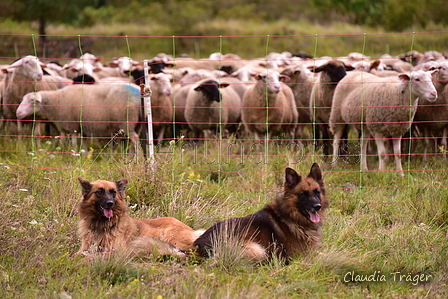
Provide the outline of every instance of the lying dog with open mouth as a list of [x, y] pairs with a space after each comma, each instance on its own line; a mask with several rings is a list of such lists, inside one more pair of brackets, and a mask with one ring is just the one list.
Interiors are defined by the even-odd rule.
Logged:
[[172, 217], [164, 217], [153, 219], [135, 219], [130, 216], [128, 211], [124, 192], [129, 181], [125, 178], [115, 181], [99, 180], [92, 182], [82, 178], [78, 178], [81, 185], [83, 198], [79, 206], [79, 213], [80, 219], [78, 233], [83, 243], [77, 253], [87, 255], [99, 253], [108, 254], [119, 251], [131, 257], [138, 256], [143, 257], [153, 255], [172, 255], [180, 257], [185, 257], [183, 249], [191, 246], [196, 239], [203, 231], [196, 231], [180, 221]]
[[217, 223], [207, 230], [193, 243], [192, 251], [196, 250], [196, 256], [205, 257], [212, 255], [216, 248], [224, 242], [235, 242], [241, 249], [244, 257], [257, 261], [262, 261], [276, 254], [280, 259], [288, 260], [300, 253], [305, 253], [316, 248], [321, 245], [322, 228], [325, 210], [328, 206], [329, 202], [326, 197], [326, 192], [321, 171], [318, 164], [314, 163], [307, 177], [302, 177], [294, 170], [286, 167], [285, 174], [284, 190], [278, 194], [273, 202], [269, 203], [261, 210], [253, 214], [240, 218], [228, 219]]

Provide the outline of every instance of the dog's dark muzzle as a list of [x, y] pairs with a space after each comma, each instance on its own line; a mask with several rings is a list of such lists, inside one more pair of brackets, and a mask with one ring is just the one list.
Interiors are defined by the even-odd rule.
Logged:
[[112, 209], [114, 207], [115, 203], [115, 201], [113, 200], [107, 200], [103, 206], [103, 208], [108, 209]]
[[318, 213], [322, 208], [320, 201], [318, 197], [313, 196], [309, 198], [309, 202], [303, 208], [307, 211], [303, 213], [309, 220], [315, 223], [321, 222], [320, 221], [320, 216]]
[[316, 211], [316, 212], [321, 210], [322, 206], [321, 208], [321, 204], [315, 204], [313, 207], [314, 211]]

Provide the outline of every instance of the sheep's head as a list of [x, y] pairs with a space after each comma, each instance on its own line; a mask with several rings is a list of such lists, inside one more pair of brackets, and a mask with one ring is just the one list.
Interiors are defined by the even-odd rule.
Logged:
[[202, 82], [197, 86], [193, 90], [197, 92], [202, 92], [203, 94], [208, 100], [213, 101], [220, 102], [221, 95], [219, 91], [219, 86], [217, 82], [213, 80], [207, 80], [203, 82]]
[[400, 80], [404, 82], [410, 82], [410, 88], [412, 94], [419, 98], [428, 100], [429, 102], [433, 102], [437, 100], [437, 91], [432, 81], [432, 76], [435, 76], [437, 74], [438, 70], [427, 72], [420, 70], [412, 72], [409, 74], [404, 73], [399, 75]]
[[133, 59], [129, 57], [121, 57], [117, 59], [112, 60], [105, 65], [112, 67], [118, 67], [121, 75], [129, 75], [130, 72], [137, 66], [142, 65], [142, 63]]
[[32, 115], [40, 110], [40, 105], [38, 105], [42, 103], [42, 96], [38, 93], [34, 92], [30, 92], [23, 97], [22, 101], [16, 111], [16, 115], [18, 119], [23, 119], [31, 115]]
[[90, 63], [86, 61], [79, 59], [74, 59], [67, 63], [66, 63], [62, 69], [67, 71], [66, 72], [65, 76], [68, 78], [73, 79], [80, 76], [84, 75], [88, 75], [93, 78], [95, 78], [95, 77], [94, 73], [100, 71], [100, 68], [96, 68]]
[[171, 76], [168, 75], [163, 73], [159, 73], [157, 74], [152, 74], [148, 75], [148, 77], [151, 81], [154, 84], [151, 84], [152, 88], [156, 91], [161, 93], [169, 97], [172, 93]]
[[442, 61], [438, 63], [439, 67], [438, 68], [439, 71], [437, 75], [437, 79], [439, 83], [443, 84], [447, 84], [448, 82], [448, 61]]
[[34, 81], [41, 81], [43, 77], [43, 71], [41, 67], [41, 64], [39, 60], [36, 56], [29, 55], [17, 60], [11, 64], [11, 65], [6, 68], [6, 74], [10, 70], [14, 69], [14, 72], [17, 72], [33, 80]]
[[255, 77], [258, 82], [267, 86], [267, 91], [270, 93], [278, 93], [281, 91], [282, 87], [281, 82], [287, 81], [291, 78], [285, 75], [281, 75], [276, 71], [270, 70], [266, 70]]
[[[333, 59], [328, 62], [316, 68], [313, 66], [309, 66], [309, 70], [315, 73], [323, 72], [327, 75], [323, 77], [321, 76], [321, 80], [322, 82], [333, 83], [337, 83], [346, 75], [346, 71], [352, 70], [355, 69], [351, 66], [345, 65], [342, 61], [335, 59]], [[322, 78], [325, 78], [324, 81]]]

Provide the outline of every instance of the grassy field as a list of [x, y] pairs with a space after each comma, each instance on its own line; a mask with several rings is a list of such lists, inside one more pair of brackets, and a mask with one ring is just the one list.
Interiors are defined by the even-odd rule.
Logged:
[[[250, 152], [250, 144], [214, 141], [196, 148], [178, 139], [172, 147], [158, 150], [155, 167], [151, 167], [141, 159], [110, 153], [108, 148], [92, 149], [82, 153], [55, 139], [46, 139], [39, 143], [26, 138], [20, 141], [2, 128], [0, 164], [0, 280], [0, 298], [304, 298], [448, 298], [448, 201], [446, 161], [435, 155], [422, 165], [418, 157], [403, 157], [405, 177], [398, 177], [390, 164], [389, 171], [377, 172], [377, 158], [369, 157], [370, 172], [361, 172], [356, 156], [335, 166], [315, 153], [309, 145], [291, 152], [285, 144], [271, 143], [267, 154]], [[74, 254], [79, 248], [77, 207], [81, 197], [81, 189], [77, 177], [81, 176], [91, 180], [129, 178], [127, 198], [133, 218], [148, 218], [172, 215], [195, 229], [206, 228], [222, 219], [247, 215], [258, 210], [271, 200], [282, 186], [285, 166], [294, 167], [302, 176], [307, 174], [312, 162], [318, 162], [322, 167], [330, 201], [324, 232], [322, 248], [306, 256], [300, 256], [288, 265], [275, 260], [259, 265], [253, 265], [235, 255], [224, 255], [198, 263], [193, 260], [149, 259], [144, 261], [115, 258], [87, 263]], [[233, 52], [245, 57], [261, 57], [272, 51], [304, 51], [317, 56], [338, 56], [353, 52], [362, 52], [373, 57], [386, 53], [396, 55], [413, 49], [446, 51], [448, 34], [437, 27], [432, 33], [406, 33], [386, 34], [380, 31], [341, 24], [329, 28], [312, 24], [279, 22], [274, 24], [244, 23], [240, 21], [217, 21], [200, 25], [202, 37], [173, 38], [167, 28], [160, 24], [145, 27], [130, 24], [96, 25], [88, 29], [50, 26], [47, 58], [77, 57], [83, 51], [106, 57], [131, 56], [136, 59], [150, 58], [160, 52], [172, 54], [188, 53], [194, 57], [206, 57], [213, 52]], [[36, 53], [35, 27], [3, 21], [2, 28], [0, 56], [5, 63], [16, 57]]]
[[[21, 142], [4, 137], [2, 141], [1, 171], [0, 228], [0, 298], [298, 298], [310, 296], [320, 298], [446, 298], [448, 294], [447, 232], [448, 210], [445, 164], [434, 158], [425, 166], [414, 160], [403, 166], [409, 171], [402, 179], [392, 171], [359, 173], [359, 164], [339, 163], [338, 168], [313, 155], [308, 146], [303, 152], [288, 153], [284, 146], [271, 145], [268, 157], [258, 156], [240, 148], [227, 154], [222, 150], [220, 162], [216, 146], [199, 147], [193, 152], [179, 142], [172, 148], [163, 150], [175, 155], [157, 155], [155, 167], [151, 167], [140, 158], [134, 159], [118, 154], [99, 154], [97, 149], [80, 155], [66, 145], [48, 139], [39, 145], [26, 139]], [[209, 227], [217, 221], [229, 217], [243, 216], [258, 210], [282, 187], [285, 166], [292, 166], [304, 176], [313, 161], [319, 162], [323, 170], [331, 204], [324, 229], [323, 246], [316, 252], [296, 258], [289, 266], [275, 260], [259, 265], [253, 265], [235, 255], [215, 257], [204, 262], [148, 259], [144, 261], [115, 258], [87, 263], [74, 254], [81, 245], [76, 233], [78, 220], [77, 207], [82, 195], [77, 177], [112, 180], [125, 177], [130, 181], [127, 193], [131, 214], [138, 219], [172, 215], [196, 229]], [[372, 170], [376, 165], [376, 158], [369, 160]], [[224, 140], [222, 148], [229, 148], [229, 142]]]

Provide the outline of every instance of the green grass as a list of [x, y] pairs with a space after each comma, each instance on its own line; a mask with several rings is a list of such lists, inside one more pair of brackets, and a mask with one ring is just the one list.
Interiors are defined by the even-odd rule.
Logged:
[[[177, 155], [167, 163], [155, 165], [153, 169], [140, 158], [129, 161], [120, 155], [72, 154], [69, 146], [44, 143], [35, 146], [34, 155], [30, 154], [31, 143], [26, 139], [19, 143], [14, 139], [2, 138], [2, 147], [5, 151], [1, 158], [0, 233], [0, 298], [64, 298], [69, 295], [75, 298], [298, 298], [306, 296], [348, 298], [445, 298], [448, 294], [447, 280], [448, 266], [447, 260], [448, 196], [445, 185], [447, 177], [443, 163], [433, 158], [425, 168], [417, 161], [411, 161], [410, 168], [418, 170], [400, 178], [393, 172], [380, 172], [359, 173], [359, 165], [341, 163], [336, 168], [321, 162], [331, 204], [324, 227], [323, 246], [316, 252], [296, 258], [289, 266], [275, 260], [258, 265], [245, 261], [230, 247], [223, 246], [221, 254], [198, 264], [193, 260], [181, 261], [169, 260], [131, 261], [118, 257], [105, 261], [98, 260], [88, 264], [75, 254], [81, 244], [76, 232], [78, 223], [77, 208], [82, 193], [76, 177], [83, 176], [90, 180], [128, 178], [130, 183], [127, 192], [131, 215], [137, 219], [172, 215], [196, 229], [205, 228], [222, 219], [247, 215], [260, 209], [281, 187], [287, 154], [284, 148], [272, 146], [270, 154], [277, 154], [266, 162], [257, 164], [250, 160], [234, 161], [241, 156], [229, 158], [230, 163], [220, 165], [209, 162], [217, 158], [217, 149], [208, 145], [208, 156], [204, 159], [204, 147], [197, 148], [198, 157]], [[313, 157], [308, 155], [299, 164], [291, 165], [303, 175], [308, 173]], [[371, 282], [351, 281], [370, 275]], [[370, 165], [374, 169], [375, 158], [371, 158]]]

